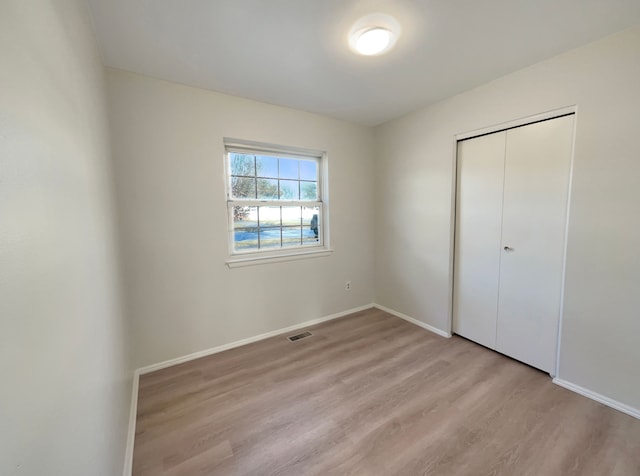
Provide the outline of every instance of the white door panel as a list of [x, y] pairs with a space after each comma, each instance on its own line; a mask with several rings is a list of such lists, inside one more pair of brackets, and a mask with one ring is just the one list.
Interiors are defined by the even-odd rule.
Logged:
[[496, 348], [496, 326], [497, 318], [501, 225], [505, 147], [506, 132], [502, 132], [464, 141], [458, 142], [458, 173], [455, 254], [453, 320], [453, 332], [491, 348]]
[[[497, 350], [549, 373], [554, 370], [561, 302], [562, 276], [573, 126], [573, 115], [508, 130], [506, 134], [506, 160], [504, 176], [504, 192], [497, 330]], [[503, 250], [508, 246], [513, 250]]]

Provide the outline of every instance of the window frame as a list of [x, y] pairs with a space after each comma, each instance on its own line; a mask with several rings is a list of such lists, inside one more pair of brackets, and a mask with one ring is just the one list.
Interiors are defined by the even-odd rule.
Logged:
[[[327, 162], [327, 153], [323, 151], [228, 138], [224, 138], [225, 189], [228, 227], [227, 239], [228, 243], [228, 259], [226, 263], [230, 267], [244, 266], [264, 263], [323, 256], [329, 255], [332, 251], [329, 245], [328, 169]], [[317, 201], [307, 200], [251, 199], [238, 199], [232, 197], [231, 153], [237, 153], [257, 156], [263, 155], [302, 160], [314, 160], [317, 164]], [[259, 207], [263, 206], [282, 207], [288, 206], [313, 207], [319, 207], [319, 225], [318, 244], [313, 244], [282, 247], [275, 249], [254, 249], [243, 251], [237, 250], [235, 246], [235, 232], [233, 214], [233, 209], [237, 206]], [[298, 178], [298, 183], [305, 181]], [[280, 230], [284, 226], [280, 223]]]

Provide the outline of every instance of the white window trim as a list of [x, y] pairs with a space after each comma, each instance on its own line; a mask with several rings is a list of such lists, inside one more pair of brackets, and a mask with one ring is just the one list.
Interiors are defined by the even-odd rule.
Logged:
[[285, 254], [281, 254], [272, 256], [265, 256], [261, 254], [257, 256], [237, 255], [225, 262], [229, 268], [243, 267], [263, 264], [280, 262], [329, 256], [330, 256], [334, 250], [322, 247], [322, 249], [304, 250], [297, 249], [299, 252], [289, 252]]
[[[227, 209], [230, 210], [229, 204], [231, 200], [231, 174], [229, 168], [228, 152], [233, 152], [254, 154], [259, 153], [268, 153], [284, 157], [301, 158], [313, 158], [319, 160], [318, 190], [320, 191], [320, 200], [308, 202], [309, 206], [321, 206], [322, 225], [320, 229], [321, 235], [321, 244], [317, 246], [303, 246], [272, 251], [261, 251], [237, 252], [234, 248], [233, 236], [234, 230], [232, 213], [228, 212], [228, 248], [229, 257], [226, 263], [230, 268], [242, 267], [270, 263], [329, 256], [333, 251], [330, 246], [329, 217], [328, 168], [327, 153], [322, 151], [228, 138], [223, 137]], [[250, 200], [252, 206], [285, 206], [293, 202], [273, 200]], [[238, 203], [248, 203], [249, 201], [233, 200]], [[301, 204], [297, 200], [296, 205]]]

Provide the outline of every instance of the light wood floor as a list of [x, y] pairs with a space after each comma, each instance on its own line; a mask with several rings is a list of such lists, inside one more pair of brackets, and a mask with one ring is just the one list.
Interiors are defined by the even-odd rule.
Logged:
[[374, 308], [310, 328], [313, 336], [292, 343], [280, 336], [142, 376], [140, 383], [133, 475], [495, 475], [538, 476], [601, 475], [640, 476], [640, 421], [552, 384], [550, 376], [458, 337], [447, 340]]

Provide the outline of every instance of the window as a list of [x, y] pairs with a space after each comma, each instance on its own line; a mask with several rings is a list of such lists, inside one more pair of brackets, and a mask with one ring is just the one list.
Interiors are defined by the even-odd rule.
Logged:
[[323, 224], [326, 213], [323, 192], [324, 153], [276, 146], [225, 140], [227, 179], [227, 200], [230, 228], [230, 246], [231, 254], [257, 257], [286, 255], [303, 251], [324, 251], [327, 239]]

